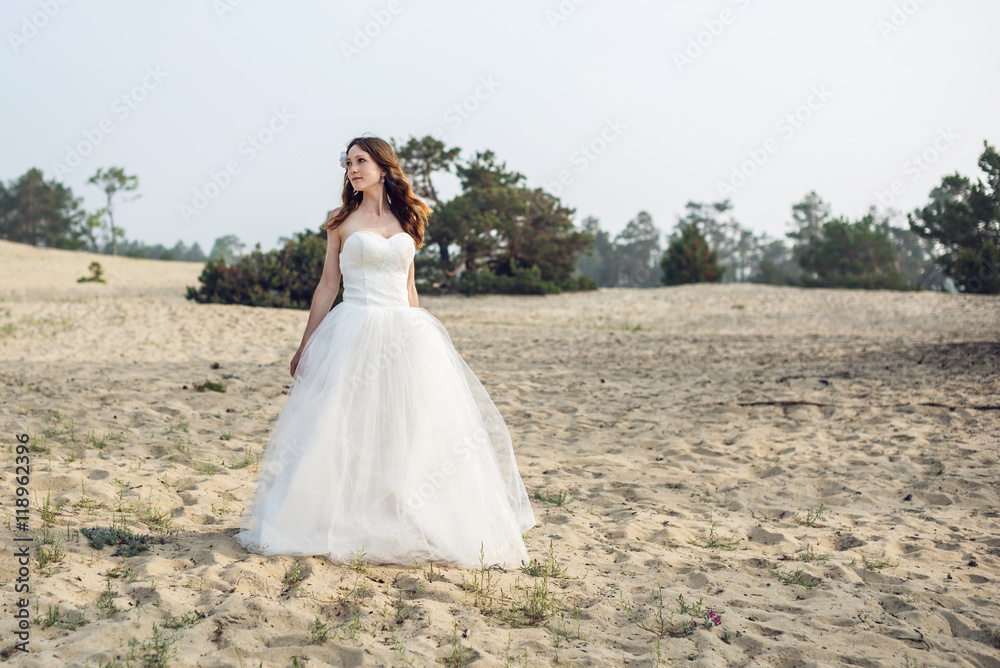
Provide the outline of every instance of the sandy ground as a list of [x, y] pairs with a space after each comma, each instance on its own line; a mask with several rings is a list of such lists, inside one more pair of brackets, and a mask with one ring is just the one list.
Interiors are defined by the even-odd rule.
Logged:
[[[524, 482], [540, 523], [525, 535], [530, 554], [559, 575], [398, 565], [335, 565], [324, 559], [248, 555], [232, 538], [253, 488], [258, 457], [289, 386], [288, 365], [306, 324], [306, 311], [195, 304], [184, 299], [185, 286], [196, 285], [201, 265], [102, 257], [108, 285], [76, 284], [95, 256], [0, 242], [0, 333], [5, 475], [0, 478], [4, 556], [0, 659], [17, 666], [125, 665], [125, 657], [165, 651], [176, 666], [312, 666], [432, 666], [459, 653], [474, 666], [1000, 666], [1000, 298], [976, 295], [802, 289], [754, 285], [701, 285], [538, 297], [421, 297], [421, 304], [439, 318], [508, 421]], [[76, 529], [121, 523], [154, 539], [149, 550], [128, 558], [92, 548]], [[29, 567], [30, 655], [15, 651], [18, 570], [15, 537], [34, 536]], [[31, 435], [31, 532], [15, 531], [15, 434]], [[699, 600], [722, 619], [717, 626], [690, 613]], [[207, 378], [225, 382], [225, 393], [192, 389]]]

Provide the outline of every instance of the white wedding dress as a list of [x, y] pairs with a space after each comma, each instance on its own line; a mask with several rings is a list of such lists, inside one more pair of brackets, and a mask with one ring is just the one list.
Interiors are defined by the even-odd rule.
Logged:
[[365, 561], [411, 564], [418, 560], [472, 568], [480, 567], [480, 549], [486, 565], [523, 566], [529, 561], [522, 535], [537, 523], [515, 461], [511, 439], [504, 420], [477, 377], [456, 350], [444, 326], [425, 309], [409, 307], [407, 287], [408, 268], [415, 253], [413, 238], [404, 231], [387, 238], [371, 230], [354, 232], [344, 241], [339, 258], [344, 282], [344, 299], [325, 316], [306, 344], [260, 464], [255, 498], [245, 508], [236, 540], [249, 551], [264, 555], [321, 555], [336, 563], [348, 563], [361, 556]]

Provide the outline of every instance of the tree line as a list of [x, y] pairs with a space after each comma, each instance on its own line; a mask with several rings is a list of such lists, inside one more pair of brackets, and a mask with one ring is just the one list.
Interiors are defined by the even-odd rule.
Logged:
[[711, 203], [689, 202], [663, 246], [661, 233], [647, 212], [641, 211], [613, 239], [592, 216], [583, 221], [583, 229], [594, 238], [594, 245], [578, 260], [578, 269], [602, 287], [649, 287], [696, 282], [747, 282], [810, 287], [912, 290], [929, 289], [988, 294], [1000, 294], [1000, 154], [984, 140], [984, 150], [978, 162], [986, 178], [974, 181], [957, 173], [943, 178], [941, 184], [930, 191], [930, 203], [906, 215], [907, 227], [893, 226], [894, 212], [882, 214], [873, 206], [859, 219], [832, 215], [831, 207], [813, 190], [792, 207], [789, 229], [781, 239], [757, 233], [738, 222], [733, 216], [729, 199]]
[[[197, 242], [190, 247], [179, 241], [172, 248], [126, 240], [124, 228], [115, 223], [116, 206], [142, 196], [137, 193], [129, 195], [138, 189], [138, 177], [126, 174], [122, 167], [99, 168], [88, 180], [88, 184], [101, 188], [105, 196], [105, 205], [93, 211], [82, 209], [82, 198], [74, 196], [70, 188], [54, 180], [46, 180], [41, 170], [33, 168], [6, 183], [0, 180], [0, 239], [43, 247], [87, 251], [92, 253], [162, 260], [204, 262], [207, 258]], [[218, 256], [227, 245], [217, 240], [213, 253]]]
[[[489, 149], [460, 160], [460, 150], [429, 136], [393, 145], [417, 195], [432, 206], [423, 247], [416, 253], [417, 287], [424, 294], [477, 293], [545, 294], [602, 287], [652, 287], [694, 282], [751, 282], [808, 287], [954, 290], [973, 293], [1000, 293], [1000, 156], [987, 142], [978, 163], [987, 178], [974, 181], [957, 173], [943, 178], [927, 205], [907, 215], [908, 227], [893, 226], [892, 217], [873, 208], [857, 220], [832, 215], [831, 209], [814, 190], [792, 206], [790, 228], [781, 239], [754, 232], [733, 218], [731, 201], [689, 202], [666, 238], [643, 210], [612, 238], [594, 217], [585, 218], [579, 228], [573, 222], [575, 211], [541, 188], [527, 188], [524, 175], [508, 168]], [[0, 238], [39, 246], [162, 259], [207, 262], [198, 287], [188, 289], [192, 300], [308, 308], [309, 295], [321, 272], [326, 231], [310, 230], [279, 240], [280, 248], [264, 253], [259, 244], [248, 254], [235, 234], [219, 237], [207, 259], [196, 242], [190, 249], [180, 242], [172, 249], [127, 241], [115, 218], [116, 207], [138, 188], [138, 179], [117, 167], [98, 170], [88, 182], [104, 191], [106, 204], [95, 212], [85, 212], [67, 186], [45, 179], [37, 168], [6, 184], [0, 181]], [[456, 173], [462, 190], [454, 197], [443, 201], [434, 180], [442, 173]]]

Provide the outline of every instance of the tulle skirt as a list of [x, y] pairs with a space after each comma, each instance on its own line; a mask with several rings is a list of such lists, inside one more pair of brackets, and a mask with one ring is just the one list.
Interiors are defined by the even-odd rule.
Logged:
[[424, 308], [394, 308], [341, 302], [325, 316], [307, 343], [260, 463], [255, 498], [246, 506], [236, 540], [249, 551], [265, 555], [322, 555], [336, 563], [363, 561], [413, 564], [415, 560], [472, 568], [496, 563], [506, 568], [526, 565], [529, 559], [522, 535], [537, 523], [516, 464], [510, 435], [503, 419], [484, 387], [453, 345], [445, 327]]

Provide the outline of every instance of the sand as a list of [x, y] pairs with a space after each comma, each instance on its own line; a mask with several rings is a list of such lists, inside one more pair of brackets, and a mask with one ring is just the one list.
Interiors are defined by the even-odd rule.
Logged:
[[[4, 555], [0, 657], [13, 666], [118, 665], [159, 648], [177, 666], [352, 666], [432, 666], [459, 653], [474, 666], [1000, 666], [1000, 298], [994, 296], [807, 289], [757, 285], [699, 285], [550, 296], [421, 297], [421, 305], [441, 320], [508, 422], [525, 485], [540, 523], [524, 539], [533, 558], [559, 566], [558, 576], [411, 565], [333, 564], [324, 559], [249, 555], [234, 540], [262, 450], [289, 386], [288, 364], [306, 324], [306, 311], [195, 304], [182, 297], [202, 265], [99, 256], [0, 242], [0, 339], [6, 474], [0, 480]], [[30, 653], [17, 652], [14, 535], [34, 537], [29, 577]], [[150, 549], [128, 558], [92, 548], [77, 529], [115, 523], [153, 537]], [[31, 437], [31, 531], [14, 531], [14, 436], [23, 432]], [[76, 284], [95, 258], [105, 267], [108, 285]], [[718, 626], [682, 613], [678, 599], [719, 615]], [[227, 392], [195, 391], [194, 382], [223, 380]], [[56, 561], [42, 564], [33, 556], [40, 544]], [[657, 593], [667, 622], [655, 621]]]

